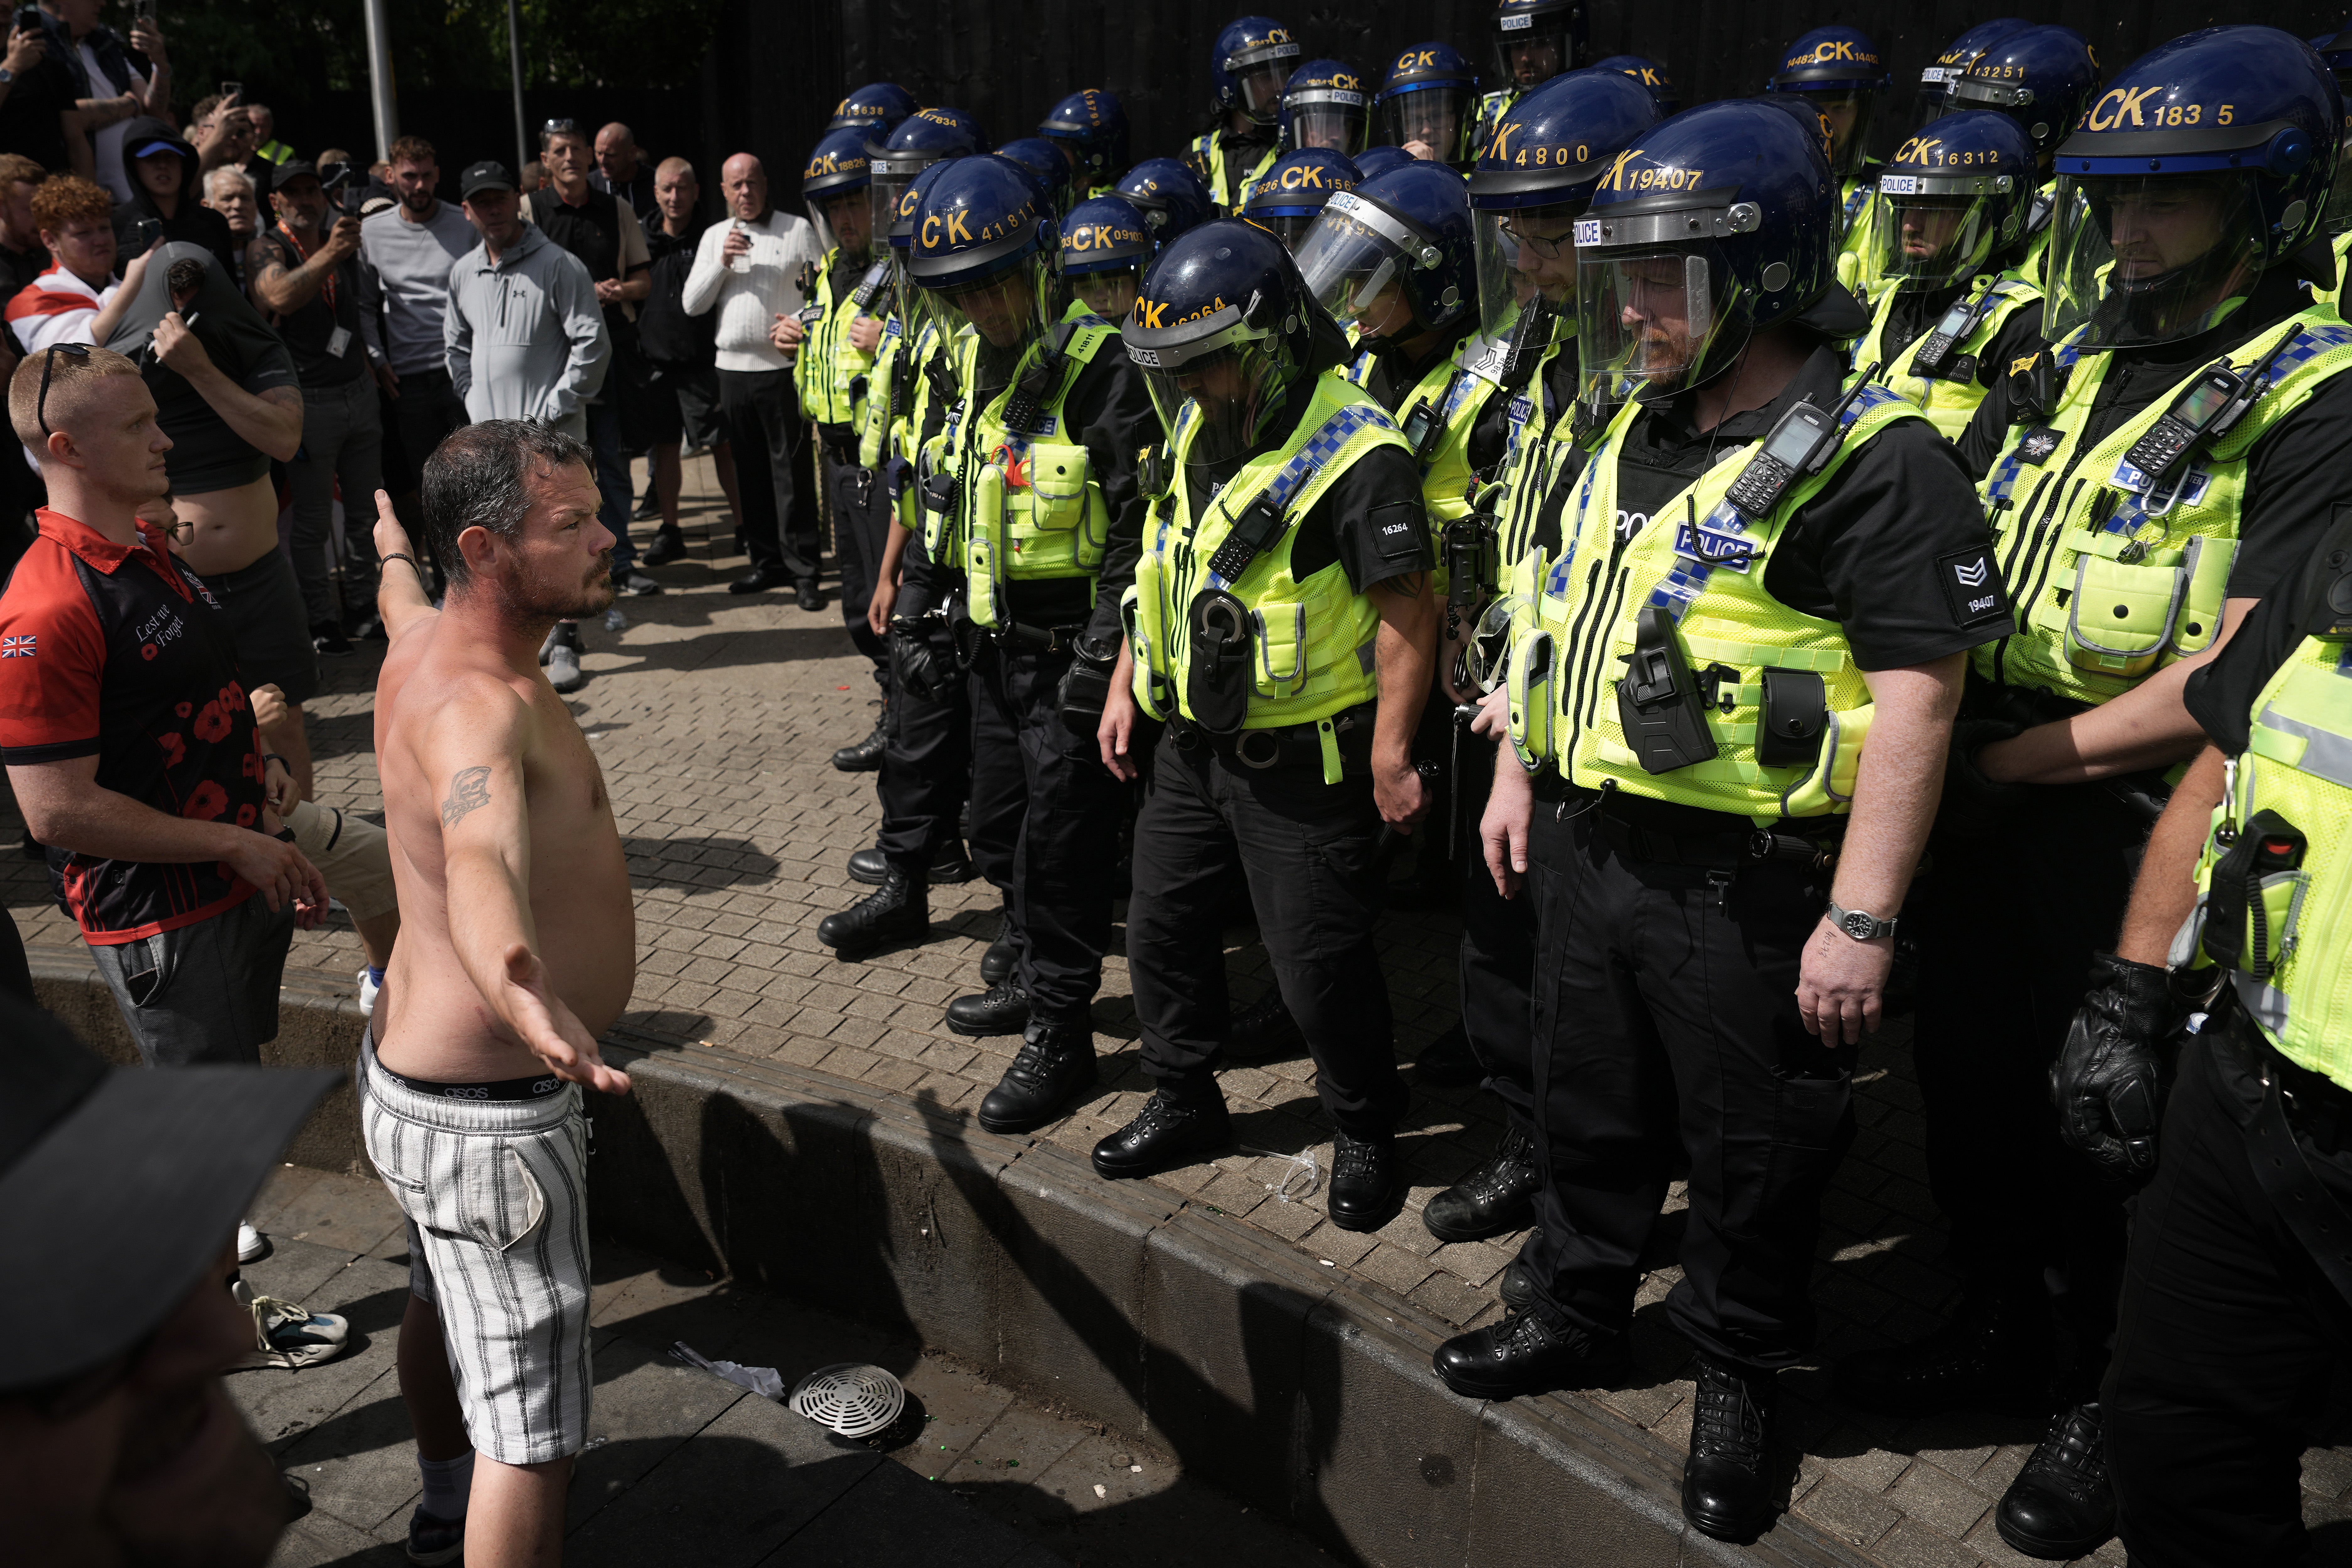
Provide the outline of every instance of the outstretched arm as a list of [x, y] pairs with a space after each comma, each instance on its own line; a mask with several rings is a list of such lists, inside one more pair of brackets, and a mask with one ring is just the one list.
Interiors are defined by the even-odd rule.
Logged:
[[530, 902], [530, 847], [524, 755], [534, 721], [525, 700], [499, 683], [486, 679], [454, 693], [439, 710], [426, 742], [424, 768], [438, 795], [451, 944], [470, 980], [500, 1023], [559, 1078], [613, 1093], [628, 1092], [628, 1077], [602, 1062], [597, 1042], [550, 984], [536, 946], [536, 921]]
[[398, 520], [387, 492], [380, 489], [374, 494], [379, 515], [373, 535], [380, 563], [377, 611], [386, 632], [387, 643], [396, 643], [407, 629], [440, 613], [431, 604], [419, 562], [404, 528]]

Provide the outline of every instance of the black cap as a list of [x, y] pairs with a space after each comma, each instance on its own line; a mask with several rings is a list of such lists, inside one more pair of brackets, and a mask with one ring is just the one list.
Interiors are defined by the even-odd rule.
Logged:
[[515, 179], [504, 164], [492, 161], [483, 161], [466, 167], [461, 176], [461, 199], [468, 199], [478, 191], [488, 189], [515, 190], [518, 186]]
[[35, 1387], [90, 1370], [135, 1345], [168, 1318], [221, 1255], [270, 1168], [318, 1102], [343, 1076], [337, 1070], [215, 1066], [161, 1069], [110, 1068], [47, 1014], [0, 993], [0, 1258], [44, 1260], [40, 1287], [0, 1291], [0, 1393]]
[[268, 167], [266, 177], [266, 192], [272, 193], [281, 190], [294, 178], [306, 175], [315, 178], [320, 177], [316, 164], [310, 160], [289, 159], [283, 163]]

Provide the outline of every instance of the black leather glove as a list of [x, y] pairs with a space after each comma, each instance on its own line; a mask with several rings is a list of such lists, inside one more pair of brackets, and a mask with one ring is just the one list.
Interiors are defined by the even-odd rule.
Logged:
[[1989, 838], [2005, 834], [2032, 796], [2032, 786], [1995, 783], [1984, 777], [1977, 766], [1976, 754], [1983, 746], [2021, 734], [2023, 726], [2002, 718], [1959, 719], [1954, 725], [1936, 827], [1940, 832], [1964, 837]]
[[1056, 708], [1064, 726], [1081, 739], [1092, 740], [1098, 731], [1117, 663], [1117, 647], [1108, 648], [1091, 636], [1081, 635], [1074, 650], [1071, 664], [1058, 686]]
[[891, 656], [898, 682], [908, 694], [926, 701], [943, 700], [957, 689], [962, 676], [955, 664], [935, 643], [927, 623], [896, 616], [891, 622]]
[[2102, 953], [2094, 956], [2090, 986], [2051, 1073], [2053, 1097], [2065, 1143], [2090, 1158], [2111, 1182], [2136, 1187], [2153, 1176], [2158, 1155], [2158, 1127], [2172, 1069], [2172, 1035], [2179, 1011], [2167, 969]]

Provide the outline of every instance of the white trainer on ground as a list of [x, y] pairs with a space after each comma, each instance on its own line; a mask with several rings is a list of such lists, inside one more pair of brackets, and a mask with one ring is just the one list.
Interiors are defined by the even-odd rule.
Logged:
[[237, 1256], [240, 1263], [247, 1263], [258, 1260], [268, 1251], [268, 1245], [261, 1234], [248, 1223], [240, 1222], [237, 1234]]
[[255, 1293], [242, 1277], [230, 1283], [232, 1298], [251, 1313], [255, 1327], [255, 1342], [237, 1369], [277, 1368], [298, 1370], [332, 1359], [347, 1349], [349, 1325], [340, 1315], [311, 1312], [302, 1305]]

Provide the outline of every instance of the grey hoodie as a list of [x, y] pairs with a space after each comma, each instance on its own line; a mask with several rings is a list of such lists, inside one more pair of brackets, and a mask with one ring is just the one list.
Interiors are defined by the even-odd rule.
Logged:
[[587, 435], [584, 402], [599, 390], [606, 374], [612, 347], [586, 266], [526, 223], [519, 239], [493, 267], [486, 246], [478, 245], [453, 263], [444, 329], [448, 374], [472, 421], [503, 418], [538, 420], [584, 440]]

